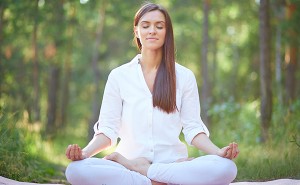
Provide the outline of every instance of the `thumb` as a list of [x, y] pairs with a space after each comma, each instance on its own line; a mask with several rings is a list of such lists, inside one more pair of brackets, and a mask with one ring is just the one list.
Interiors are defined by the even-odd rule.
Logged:
[[220, 156], [222, 157], [226, 156], [227, 152], [230, 148], [229, 146], [225, 146], [227, 147], [223, 147], [220, 152]]

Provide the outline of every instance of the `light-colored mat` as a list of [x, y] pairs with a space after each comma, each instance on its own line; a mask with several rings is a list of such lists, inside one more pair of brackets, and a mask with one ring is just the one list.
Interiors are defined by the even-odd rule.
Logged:
[[[0, 178], [0, 185], [37, 185], [39, 184], [35, 183], [21, 182], [17, 181], [2, 177], [1, 175]], [[61, 184], [42, 184], [45, 185], [63, 185]]]
[[[263, 182], [238, 182], [232, 183], [229, 185], [300, 185], [300, 180], [290, 179], [280, 179], [276, 180]], [[21, 182], [5, 178], [0, 176], [0, 185], [38, 185], [38, 183], [33, 183]], [[62, 185], [60, 184], [41, 184], [44, 185]]]
[[300, 185], [300, 180], [292, 179], [277, 179], [279, 180], [275, 180], [263, 182], [238, 182], [232, 183], [229, 185]]

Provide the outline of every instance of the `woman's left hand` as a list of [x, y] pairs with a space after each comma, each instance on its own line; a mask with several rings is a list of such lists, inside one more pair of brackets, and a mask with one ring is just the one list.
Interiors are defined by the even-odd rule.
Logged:
[[237, 157], [239, 153], [238, 144], [234, 142], [232, 143], [231, 143], [227, 146], [220, 149], [217, 153], [218, 156], [230, 159], [233, 159]]

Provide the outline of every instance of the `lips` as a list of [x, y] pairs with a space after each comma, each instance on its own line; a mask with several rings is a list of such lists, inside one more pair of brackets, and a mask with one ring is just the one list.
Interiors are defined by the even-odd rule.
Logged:
[[146, 40], [158, 40], [158, 38], [146, 38]]

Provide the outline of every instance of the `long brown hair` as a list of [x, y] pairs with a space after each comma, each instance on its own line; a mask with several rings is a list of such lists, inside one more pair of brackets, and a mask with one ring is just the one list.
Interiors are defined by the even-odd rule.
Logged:
[[[157, 4], [150, 3], [146, 3], [138, 10], [135, 16], [134, 21], [134, 26], [137, 26], [142, 16], [151, 11], [159, 10], [165, 17], [166, 23], [166, 31], [165, 42], [163, 46], [163, 51], [162, 60], [158, 69], [155, 80], [153, 90], [153, 106], [159, 108], [167, 113], [173, 113], [176, 109], [176, 85], [175, 62], [175, 53], [174, 42], [173, 29], [171, 19], [166, 9], [161, 6]], [[143, 49], [139, 38], [135, 37], [134, 39], [137, 46], [139, 50]]]

